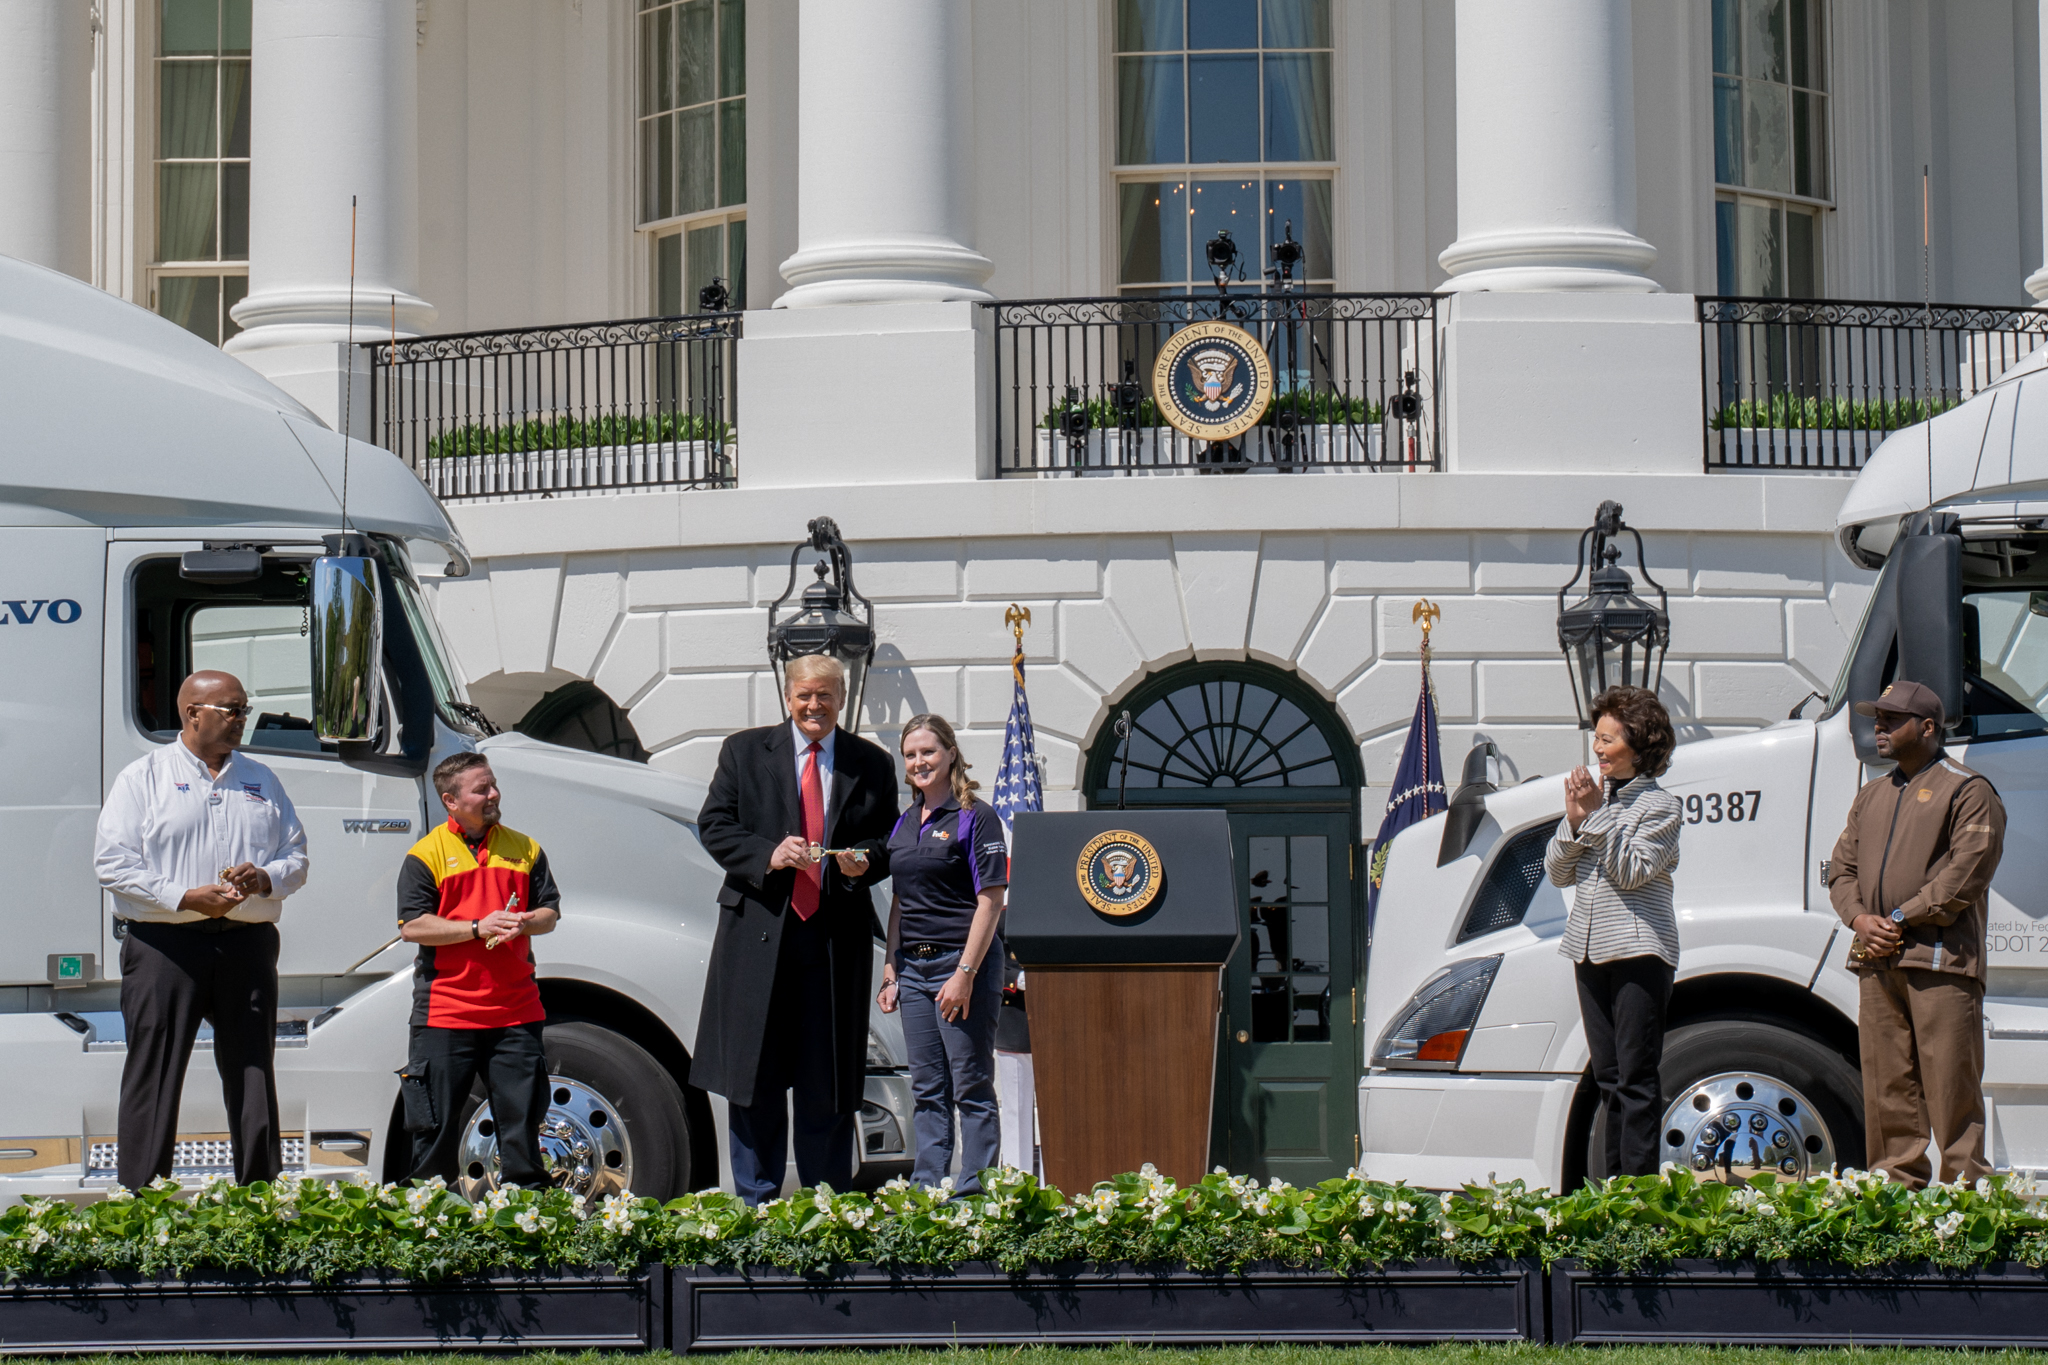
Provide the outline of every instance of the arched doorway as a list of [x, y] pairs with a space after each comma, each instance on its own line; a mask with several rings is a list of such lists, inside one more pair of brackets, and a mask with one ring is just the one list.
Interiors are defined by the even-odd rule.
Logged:
[[580, 679], [550, 691], [535, 703], [515, 727], [518, 732], [545, 742], [645, 763], [649, 757], [628, 714], [594, 683]]
[[[1356, 746], [1335, 709], [1292, 673], [1259, 663], [1211, 662], [1180, 665], [1149, 677], [1114, 712], [1091, 746], [1085, 786], [1091, 808], [1199, 806], [1229, 811], [1240, 917], [1240, 944], [1227, 969], [1211, 1156], [1234, 1171], [1279, 1176], [1301, 1186], [1344, 1173], [1357, 1154], [1356, 1088], [1361, 1054], [1356, 989], [1362, 982], [1361, 904], [1355, 874], [1362, 770]], [[1127, 765], [1121, 760], [1114, 719], [1123, 710], [1133, 716]]]

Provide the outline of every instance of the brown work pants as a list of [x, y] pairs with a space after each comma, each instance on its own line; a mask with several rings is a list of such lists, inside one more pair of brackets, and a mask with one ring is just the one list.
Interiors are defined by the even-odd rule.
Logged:
[[1958, 974], [1913, 968], [1882, 968], [1860, 972], [1859, 1029], [1866, 1132], [1866, 1164], [1914, 1188], [1925, 1186], [1930, 1176], [1929, 1134], [1942, 1158], [1942, 1179], [1972, 1179], [1991, 1174], [1985, 1156], [1985, 1116], [1982, 1089], [1983, 1056], [1982, 983]]

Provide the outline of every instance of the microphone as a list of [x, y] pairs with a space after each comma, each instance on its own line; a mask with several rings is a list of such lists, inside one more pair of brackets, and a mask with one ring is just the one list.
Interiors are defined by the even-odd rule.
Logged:
[[1128, 750], [1132, 726], [1132, 717], [1128, 709], [1123, 709], [1119, 714], [1114, 727], [1121, 740], [1119, 759], [1119, 811], [1124, 810], [1126, 805], [1125, 793], [1128, 771]]

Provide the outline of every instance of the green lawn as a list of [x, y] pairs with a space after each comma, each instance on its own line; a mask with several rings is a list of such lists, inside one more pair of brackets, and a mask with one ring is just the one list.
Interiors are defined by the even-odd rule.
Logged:
[[[2013, 1351], [1999, 1353], [1898, 1349], [1751, 1349], [1727, 1347], [1574, 1347], [1463, 1345], [1339, 1348], [1281, 1346], [1198, 1349], [1005, 1347], [1001, 1348], [799, 1352], [777, 1351], [736, 1352], [720, 1358], [729, 1365], [929, 1365], [940, 1360], [968, 1365], [1554, 1365], [1595, 1356], [1601, 1365], [1885, 1365], [1905, 1361], [1915, 1365], [1987, 1365], [2000, 1360], [2037, 1362], [2037, 1353]], [[583, 1353], [532, 1352], [523, 1354], [413, 1354], [401, 1358], [430, 1365], [643, 1365], [654, 1357], [636, 1353], [589, 1352]], [[302, 1356], [161, 1355], [70, 1357], [62, 1365], [138, 1365], [200, 1365], [257, 1360], [266, 1365], [344, 1365], [362, 1356]]]

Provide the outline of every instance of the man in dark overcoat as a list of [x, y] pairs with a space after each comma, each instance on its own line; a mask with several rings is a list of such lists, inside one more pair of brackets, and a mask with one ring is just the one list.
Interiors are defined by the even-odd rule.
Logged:
[[[846, 695], [844, 671], [830, 656], [804, 655], [786, 669], [787, 722], [738, 732], [725, 740], [699, 821], [701, 843], [726, 872], [691, 1073], [693, 1083], [728, 1100], [731, 1167], [737, 1192], [750, 1206], [777, 1196], [784, 1180], [794, 1112], [794, 1147], [801, 1184], [845, 1187], [855, 1171], [855, 1121], [863, 1090], [877, 923], [870, 887], [887, 875], [886, 841], [899, 810], [895, 763], [886, 750], [837, 726]], [[841, 850], [814, 860], [811, 849]]]

